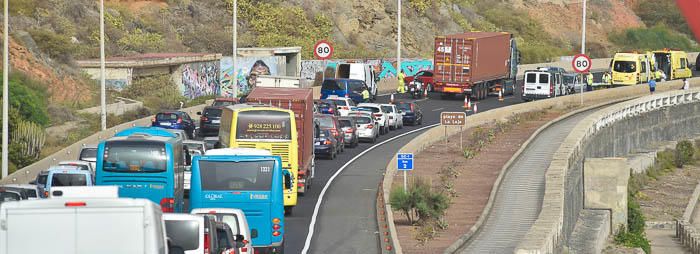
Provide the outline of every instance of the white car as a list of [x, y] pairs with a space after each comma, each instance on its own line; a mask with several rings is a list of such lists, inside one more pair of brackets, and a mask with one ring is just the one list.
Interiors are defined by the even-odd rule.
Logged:
[[359, 114], [354, 116], [357, 126], [358, 139], [368, 141], [372, 143], [376, 142], [376, 141], [379, 136], [379, 129], [373, 119], [371, 115]]
[[327, 100], [331, 100], [335, 102], [337, 106], [337, 109], [340, 114], [340, 116], [348, 116], [352, 110], [351, 108], [355, 107], [355, 103], [349, 98], [333, 96], [331, 96], [327, 98]]
[[397, 105], [391, 104], [381, 104], [383, 111], [387, 112], [387, 113], [389, 117], [389, 124], [390, 128], [394, 129], [398, 129], [403, 128], [403, 117], [396, 106]]
[[358, 110], [361, 110], [371, 112], [374, 119], [378, 122], [380, 135], [387, 134], [389, 131], [389, 118], [387, 112], [384, 112], [380, 104], [372, 103], [360, 103], [357, 107]]
[[223, 222], [229, 225], [234, 235], [239, 235], [243, 237], [242, 239], [235, 239], [241, 243], [237, 253], [244, 254], [253, 254], [253, 249], [251, 241], [251, 234], [248, 222], [246, 217], [242, 210], [231, 208], [199, 208], [191, 210], [191, 214], [207, 214], [215, 216], [217, 221]]
[[90, 162], [93, 169], [96, 168], [97, 149], [97, 145], [86, 145], [84, 144], [79, 154], [78, 160]]

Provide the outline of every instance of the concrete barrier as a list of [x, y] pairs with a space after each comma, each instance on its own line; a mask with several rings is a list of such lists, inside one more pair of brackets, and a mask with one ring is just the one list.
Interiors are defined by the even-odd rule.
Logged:
[[676, 221], [676, 236], [680, 241], [682, 245], [690, 249], [692, 253], [700, 253], [700, 232], [693, 224], [698, 222], [693, 221], [693, 216], [696, 211], [698, 200], [700, 196], [700, 183], [698, 183], [690, 199], [682, 217]]
[[[143, 108], [143, 102], [132, 100], [127, 98], [117, 97], [118, 102], [106, 105], [106, 110], [107, 114], [111, 114], [119, 116], [127, 112], [132, 111], [139, 110], [137, 109]], [[100, 105], [95, 107], [88, 108], [77, 111], [80, 113], [99, 114], [101, 113], [101, 109]]]
[[[632, 151], [635, 147], [652, 141], [673, 140], [685, 135], [692, 135], [699, 117], [694, 112], [700, 105], [700, 88], [687, 91], [672, 91], [644, 97], [614, 105], [589, 115], [578, 123], [559, 148], [547, 170], [545, 182], [545, 192], [540, 215], [535, 223], [516, 249], [515, 253], [554, 253], [570, 234], [582, 208], [582, 180], [580, 174], [582, 166], [582, 160], [586, 157], [604, 157], [619, 156]], [[630, 128], [625, 125], [627, 132], [615, 134], [614, 123], [636, 123], [637, 119], [643, 119], [648, 126], [634, 126]], [[667, 89], [677, 89], [681, 82], [674, 81]], [[700, 86], [700, 79], [693, 79], [691, 87]], [[598, 144], [606, 141], [612, 148]], [[671, 118], [680, 114], [685, 117]], [[673, 113], [667, 110], [674, 106]], [[646, 118], [635, 118], [643, 114]]]
[[[466, 120], [466, 128], [474, 127], [500, 120], [505, 120], [515, 114], [536, 111], [554, 107], [559, 108], [564, 108], [572, 106], [580, 105], [580, 94], [565, 96], [509, 106], [491, 110], [468, 116]], [[600, 103], [623, 99], [630, 99], [649, 94], [647, 85], [639, 85], [633, 86], [587, 92], [583, 93], [583, 101], [585, 105], [595, 105]], [[396, 158], [392, 158], [387, 166], [384, 178], [382, 184], [382, 188], [384, 199], [384, 207], [389, 225], [391, 239], [395, 253], [402, 253], [400, 244], [396, 235], [396, 231], [391, 206], [388, 198], [390, 195], [393, 179], [398, 171], [396, 167]], [[418, 153], [426, 147], [442, 140], [445, 134], [444, 128], [436, 127], [426, 131], [402, 147], [399, 152], [412, 153]], [[656, 90], [660, 92], [679, 89], [683, 82], [677, 81], [659, 83]], [[459, 128], [448, 128], [447, 133], [448, 136], [458, 133]]]
[[[122, 130], [136, 126], [150, 126], [152, 116], [147, 117], [115, 126], [103, 131], [98, 132], [71, 145], [37, 162], [18, 170], [4, 178], [0, 179], [0, 184], [17, 183], [27, 183], [35, 178], [40, 171], [45, 170], [61, 161], [68, 160], [76, 160], [83, 145], [96, 144], [103, 140], [111, 137], [118, 132]], [[199, 111], [201, 111], [205, 106], [211, 104], [208, 101], [207, 104], [198, 105], [193, 107], [186, 108], [181, 110], [193, 116]]]

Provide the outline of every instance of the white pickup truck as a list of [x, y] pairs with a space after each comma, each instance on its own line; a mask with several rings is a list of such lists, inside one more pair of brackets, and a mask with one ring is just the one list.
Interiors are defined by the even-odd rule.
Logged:
[[50, 199], [13, 201], [4, 203], [0, 207], [0, 254], [29, 253], [72, 253], [133, 253], [168, 254], [168, 248], [164, 226], [160, 209], [157, 205], [147, 199], [55, 197]]

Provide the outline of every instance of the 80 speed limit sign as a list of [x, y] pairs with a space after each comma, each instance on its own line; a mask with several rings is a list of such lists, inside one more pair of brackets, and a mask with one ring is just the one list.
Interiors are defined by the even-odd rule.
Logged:
[[572, 64], [573, 70], [579, 73], [584, 73], [588, 72], [591, 68], [592, 63], [590, 58], [587, 55], [583, 54], [579, 54], [573, 57]]
[[333, 48], [330, 43], [324, 40], [321, 40], [316, 43], [314, 47], [314, 55], [317, 59], [324, 60], [328, 59], [332, 56], [333, 52]]

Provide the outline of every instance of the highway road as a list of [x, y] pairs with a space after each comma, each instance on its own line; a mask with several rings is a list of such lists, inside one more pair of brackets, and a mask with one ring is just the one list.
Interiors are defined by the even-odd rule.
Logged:
[[[285, 251], [289, 253], [301, 253], [305, 246], [309, 253], [379, 253], [379, 241], [375, 216], [375, 205], [378, 186], [381, 180], [386, 166], [400, 147], [422, 132], [421, 130], [380, 145], [358, 157], [360, 153], [375, 145], [364, 142], [354, 149], [348, 149], [335, 160], [316, 160], [316, 174], [313, 187], [299, 202], [292, 215], [285, 218], [286, 238]], [[402, 129], [393, 131], [378, 140], [377, 144], [405, 133], [439, 122], [439, 113], [445, 111], [463, 111], [463, 97], [458, 97], [452, 100], [441, 100], [438, 95], [431, 95], [430, 99], [417, 100], [425, 116], [423, 126], [406, 126]], [[494, 96], [478, 103], [479, 112], [522, 102], [519, 95], [507, 97], [501, 102]], [[322, 189], [340, 168], [344, 168], [335, 178], [328, 188], [319, 206], [311, 236], [309, 236], [311, 221]], [[396, 95], [395, 100], [409, 100], [406, 95]], [[383, 96], [379, 102], [388, 102], [389, 96]], [[346, 163], [356, 157], [355, 161], [344, 167]]]

